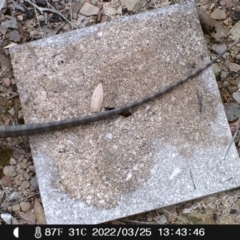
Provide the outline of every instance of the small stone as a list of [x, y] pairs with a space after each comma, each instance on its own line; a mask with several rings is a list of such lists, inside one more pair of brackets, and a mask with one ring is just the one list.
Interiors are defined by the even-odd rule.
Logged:
[[37, 178], [35, 175], [30, 181], [31, 186], [37, 188], [38, 187], [38, 183]]
[[19, 160], [20, 160], [20, 158], [22, 154], [22, 152], [17, 149], [16, 148], [13, 152], [13, 155], [14, 159]]
[[2, 183], [4, 187], [11, 187], [12, 186], [12, 182], [10, 177], [8, 176], [3, 176], [1, 180]]
[[221, 68], [217, 65], [219, 64], [213, 64], [212, 66], [215, 76], [219, 76], [220, 72], [221, 74]]
[[13, 177], [17, 175], [16, 171], [15, 170], [12, 166], [5, 166], [3, 169], [4, 176], [5, 175], [11, 177]]
[[11, 165], [15, 165], [16, 164], [16, 160], [14, 158], [10, 158], [10, 163]]
[[229, 66], [229, 70], [232, 72], [236, 72], [236, 74], [239, 70], [240, 72], [240, 65], [239, 65], [235, 63], [229, 63], [228, 66]]
[[77, 19], [78, 18], [78, 14], [77, 13], [73, 13], [72, 15], [73, 19]]
[[19, 194], [19, 193], [15, 191], [16, 192], [12, 192], [9, 197], [9, 200], [14, 200], [18, 198]]
[[230, 121], [230, 122], [235, 120], [238, 119], [239, 115], [239, 109], [240, 105], [236, 103], [232, 102], [228, 102], [230, 103], [225, 103], [224, 106], [225, 111], [228, 121]]
[[112, 133], [108, 133], [107, 135], [106, 133], [106, 138], [110, 140], [114, 137], [113, 136]]
[[15, 113], [14, 107], [12, 107], [9, 111], [8, 109], [8, 113], [13, 116]]
[[9, 37], [10, 41], [17, 42], [21, 41], [20, 40], [20, 35], [18, 30], [13, 30], [15, 31], [11, 31]]
[[216, 221], [218, 220], [218, 216], [217, 213], [214, 213], [213, 216], [213, 220]]
[[5, 35], [8, 29], [8, 28], [2, 25], [0, 25], [0, 33], [3, 35]]
[[36, 218], [32, 211], [30, 209], [29, 211], [21, 215], [21, 216], [25, 221], [26, 223], [31, 224], [36, 224]]
[[219, 54], [227, 49], [227, 47], [225, 43], [217, 43], [219, 44], [215, 44], [212, 46], [212, 50], [216, 53]]
[[138, 2], [138, 0], [133, 0], [131, 1], [127, 0], [120, 0], [122, 6], [127, 8], [128, 11], [133, 11], [135, 6]]
[[230, 33], [232, 36], [234, 41], [237, 41], [240, 37], [240, 21], [239, 21], [231, 28]]
[[16, 212], [20, 210], [20, 204], [16, 204], [11, 207], [12, 209], [12, 211]]
[[8, 213], [3, 213], [0, 215], [2, 219], [3, 219], [5, 223], [10, 224], [11, 224], [12, 215]]
[[226, 27], [229, 23], [229, 19], [225, 19], [223, 22], [225, 26], [226, 24]]
[[228, 72], [224, 71], [221, 71], [221, 73], [220, 77], [223, 79], [224, 79], [228, 76]]
[[13, 77], [11, 80], [11, 84], [14, 85], [16, 85], [16, 81]]
[[148, 223], [149, 222], [152, 222], [153, 220], [153, 216], [149, 215], [147, 218]]
[[2, 78], [2, 81], [6, 87], [9, 87], [11, 83], [11, 80], [8, 78]]
[[34, 165], [31, 165], [27, 167], [31, 170], [29, 171], [35, 172], [35, 168]]
[[226, 13], [224, 11], [217, 8], [217, 9], [214, 10], [210, 15], [210, 17], [217, 20], [221, 20], [226, 19]]
[[11, 17], [11, 19], [2, 23], [2, 25], [6, 27], [7, 28], [18, 29], [17, 21], [15, 17]]
[[163, 215], [161, 216], [160, 217], [158, 221], [157, 219], [158, 224], [163, 225], [167, 223], [168, 223], [167, 218]]
[[230, 214], [236, 214], [238, 211], [235, 209], [230, 209]]
[[26, 15], [27, 19], [32, 19], [34, 17], [35, 13], [33, 9], [31, 9], [27, 11]]
[[27, 168], [26, 163], [22, 162], [20, 162], [20, 165], [22, 169], [26, 169]]
[[232, 0], [225, 0], [225, 7], [228, 8], [232, 8], [233, 6]]
[[47, 4], [46, 0], [36, 0], [36, 3], [38, 6], [45, 7], [47, 6]]
[[29, 202], [20, 202], [20, 206], [22, 211], [25, 212], [26, 212], [30, 209], [30, 205], [31, 206]]
[[26, 172], [25, 173], [24, 171], [23, 176], [26, 180], [28, 180], [32, 177]]
[[19, 21], [23, 21], [23, 15], [18, 15], [17, 18]]
[[27, 189], [29, 186], [29, 182], [27, 181], [23, 181], [21, 185], [21, 189]]
[[213, 217], [211, 214], [203, 214], [197, 213], [187, 214], [187, 219], [188, 219], [190, 223], [195, 224], [215, 224], [215, 220], [214, 222]]
[[240, 93], [238, 90], [236, 93], [235, 91], [232, 95], [235, 101], [238, 101], [236, 102], [240, 103]]
[[74, 1], [72, 5], [72, 12], [73, 14], [77, 14], [82, 7], [86, 1], [87, 0], [81, 0], [79, 1]]
[[87, 2], [86, 1], [80, 11], [80, 14], [87, 16], [90, 16], [97, 15], [100, 9], [97, 7]]
[[14, 184], [17, 184], [15, 185], [20, 186], [23, 180], [22, 177], [22, 175], [20, 174], [14, 178]]
[[108, 16], [104, 15], [102, 15], [101, 18], [100, 23], [107, 22], [108, 20]]

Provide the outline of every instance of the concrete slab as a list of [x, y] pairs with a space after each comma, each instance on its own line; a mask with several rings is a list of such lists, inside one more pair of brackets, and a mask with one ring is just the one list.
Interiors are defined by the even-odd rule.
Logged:
[[[231, 135], [213, 72], [211, 67], [198, 77], [161, 98], [133, 111], [130, 117], [119, 116], [100, 122], [67, 130], [29, 137], [47, 221], [50, 224], [90, 224], [103, 222], [154, 209], [238, 187], [240, 182], [240, 164], [238, 154], [233, 145], [226, 159], [223, 159], [228, 145], [231, 139]], [[117, 107], [143, 97], [187, 75], [194, 69], [205, 65], [209, 60], [207, 49], [194, 4], [185, 4], [172, 6], [120, 19], [37, 41], [12, 48], [11, 53], [12, 62], [21, 100], [26, 123], [34, 123], [68, 118], [90, 114], [91, 95], [99, 82], [103, 82], [104, 100], [103, 107]]]

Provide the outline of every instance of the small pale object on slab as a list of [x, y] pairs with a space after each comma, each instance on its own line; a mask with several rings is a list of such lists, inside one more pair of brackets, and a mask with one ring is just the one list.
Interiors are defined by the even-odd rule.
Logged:
[[99, 112], [102, 106], [103, 100], [103, 94], [102, 83], [99, 83], [97, 87], [95, 89], [92, 96], [91, 101], [90, 111], [93, 112]]

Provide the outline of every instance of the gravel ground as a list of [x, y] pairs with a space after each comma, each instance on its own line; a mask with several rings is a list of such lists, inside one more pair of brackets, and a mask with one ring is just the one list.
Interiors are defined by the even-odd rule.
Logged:
[[[13, 75], [9, 53], [9, 47], [19, 44], [74, 30], [76, 28], [81, 28], [107, 21], [127, 15], [136, 14], [143, 11], [147, 11], [185, 1], [161, 0], [142, 1], [116, 0], [87, 0], [73, 1], [51, 0], [47, 2], [43, 0], [27, 1], [19, 0], [0, 1], [0, 42], [1, 46], [0, 61], [0, 124], [4, 125], [24, 123], [15, 80]], [[41, 203], [41, 197], [39, 193], [37, 180], [27, 137], [0, 139], [0, 224], [42, 224], [46, 223], [44, 212]], [[236, 224], [240, 224], [240, 191], [238, 189], [161, 209], [156, 210], [113, 221], [110, 224]], [[216, 43], [216, 39], [212, 35], [205, 34], [210, 56], [214, 58], [220, 52], [232, 44], [235, 37], [240, 37], [239, 31], [240, 27], [240, 4], [238, 0], [199, 0], [194, 2], [205, 11], [207, 15], [221, 24], [220, 31], [226, 31], [226, 36], [221, 43]], [[240, 78], [238, 74], [240, 70], [240, 45], [225, 55], [222, 59], [213, 66], [231, 130], [235, 134], [238, 117], [235, 111], [239, 108], [240, 98]], [[237, 134], [235, 142], [239, 152], [240, 148], [240, 138]]]

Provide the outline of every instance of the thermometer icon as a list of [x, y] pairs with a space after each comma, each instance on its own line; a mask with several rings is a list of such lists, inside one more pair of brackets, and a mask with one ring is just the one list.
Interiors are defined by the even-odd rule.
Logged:
[[35, 235], [34, 233], [35, 238], [40, 239], [42, 237], [41, 228], [40, 227], [36, 227], [35, 230]]

